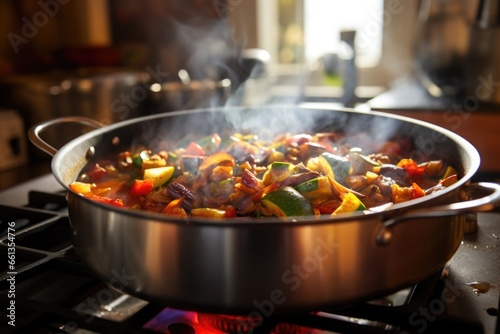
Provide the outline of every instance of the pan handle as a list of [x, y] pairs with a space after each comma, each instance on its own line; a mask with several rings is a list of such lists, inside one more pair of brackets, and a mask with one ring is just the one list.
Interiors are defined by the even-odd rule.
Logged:
[[63, 117], [54, 119], [37, 124], [32, 126], [28, 131], [28, 138], [36, 147], [52, 156], [53, 156], [57, 153], [57, 149], [56, 149], [41, 138], [40, 133], [49, 128], [55, 126], [67, 123], [76, 123], [92, 127], [96, 129], [101, 128], [105, 125], [97, 121], [90, 118], [77, 116], [71, 116], [67, 117]]
[[465, 186], [465, 190], [474, 197], [480, 196], [479, 198], [451, 204], [432, 207], [428, 207], [409, 211], [401, 215], [385, 221], [376, 235], [376, 243], [381, 246], [385, 246], [389, 244], [392, 238], [392, 228], [396, 225], [407, 220], [413, 219], [443, 217], [460, 214], [475, 213], [479, 212], [490, 211], [496, 208], [500, 203], [500, 184], [488, 182], [477, 182]]

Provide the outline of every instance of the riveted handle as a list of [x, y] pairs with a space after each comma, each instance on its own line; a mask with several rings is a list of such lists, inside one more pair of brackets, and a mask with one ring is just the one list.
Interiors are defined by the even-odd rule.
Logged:
[[41, 138], [40, 134], [44, 131], [52, 127], [68, 123], [76, 123], [92, 127], [97, 129], [101, 128], [105, 125], [101, 123], [90, 118], [77, 116], [72, 116], [68, 117], [63, 117], [54, 119], [37, 124], [32, 126], [28, 131], [28, 138], [36, 147], [52, 156], [53, 156], [57, 153], [57, 149], [56, 149]]
[[486, 182], [470, 183], [465, 188], [471, 195], [488, 193], [486, 195], [471, 200], [444, 205], [416, 209], [390, 219], [385, 221], [376, 235], [376, 243], [381, 246], [388, 245], [392, 238], [392, 229], [397, 225], [405, 221], [413, 219], [420, 219], [451, 216], [461, 214], [483, 212], [492, 210], [499, 206], [500, 202], [500, 184]]

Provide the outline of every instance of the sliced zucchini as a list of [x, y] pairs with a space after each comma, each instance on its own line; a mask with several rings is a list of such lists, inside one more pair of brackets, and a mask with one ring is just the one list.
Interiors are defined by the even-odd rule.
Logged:
[[275, 182], [279, 182], [296, 173], [296, 167], [294, 164], [286, 162], [274, 162], [269, 165], [267, 170], [264, 174], [262, 178], [264, 185], [269, 185]]
[[351, 163], [347, 158], [333, 154], [328, 152], [325, 152], [318, 156], [318, 167], [323, 174], [333, 177], [335, 181], [343, 183], [345, 178], [349, 175], [351, 167]]
[[262, 198], [262, 204], [276, 216], [282, 218], [301, 216], [313, 215], [313, 210], [309, 201], [296, 190], [292, 187], [285, 187], [269, 193]]
[[329, 181], [327, 177], [321, 176], [322, 177], [315, 178], [301, 183], [295, 187], [296, 190], [309, 200], [314, 200], [322, 198], [327, 199], [332, 195], [332, 189]]
[[165, 166], [161, 167], [158, 167], [145, 169], [143, 175], [143, 179], [152, 179], [154, 180], [153, 187], [156, 188], [165, 184], [169, 182], [173, 177], [175, 169], [173, 166]]

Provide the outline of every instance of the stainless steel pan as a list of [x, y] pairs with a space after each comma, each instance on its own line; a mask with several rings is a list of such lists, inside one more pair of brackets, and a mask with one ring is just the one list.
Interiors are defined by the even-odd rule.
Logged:
[[[68, 191], [67, 195], [74, 247], [84, 263], [104, 282], [129, 294], [175, 307], [231, 313], [259, 314], [264, 316], [292, 312], [317, 310], [324, 307], [340, 306], [384, 295], [415, 283], [441, 270], [459, 247], [464, 231], [465, 213], [490, 210], [499, 202], [499, 186], [491, 183], [469, 184], [480, 164], [480, 156], [472, 145], [458, 135], [439, 127], [411, 119], [375, 112], [364, 113], [352, 110], [324, 110], [293, 107], [268, 107], [259, 109], [243, 108], [190, 110], [155, 115], [129, 120], [94, 130], [71, 141], [57, 151], [43, 141], [39, 135], [49, 126], [66, 122], [82, 122], [99, 126], [97, 122], [88, 119], [74, 118], [58, 119], [31, 127], [29, 137], [36, 146], [52, 155], [52, 170], [55, 177]], [[462, 174], [459, 182], [441, 192], [413, 201], [395, 205], [384, 212], [284, 222], [276, 219], [247, 221], [194, 219], [186, 220], [112, 207], [91, 201], [72, 192], [68, 186], [88, 162], [113, 151], [141, 143], [153, 148], [159, 140], [177, 139], [189, 133], [214, 133], [228, 126], [238, 130], [285, 132], [351, 130], [363, 132], [379, 141], [398, 135], [410, 138], [417, 148], [412, 154], [415, 159], [423, 155], [451, 162]], [[470, 193], [479, 191], [484, 195], [477, 199], [463, 201]]]

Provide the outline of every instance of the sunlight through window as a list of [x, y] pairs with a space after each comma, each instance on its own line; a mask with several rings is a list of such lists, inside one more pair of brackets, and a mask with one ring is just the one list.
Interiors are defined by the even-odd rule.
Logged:
[[329, 53], [339, 53], [340, 44], [340, 31], [351, 30], [356, 31], [355, 44], [358, 66], [367, 67], [375, 66], [379, 60], [381, 55], [383, 20], [383, 0], [359, 0], [343, 1], [321, 0], [304, 0], [304, 21], [305, 59], [310, 62], [314, 61], [323, 55]]

